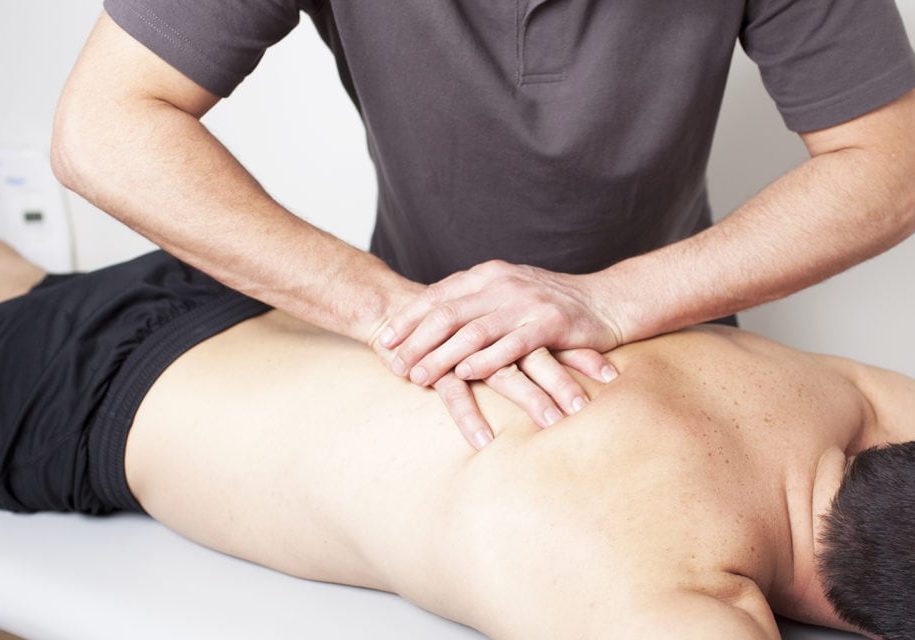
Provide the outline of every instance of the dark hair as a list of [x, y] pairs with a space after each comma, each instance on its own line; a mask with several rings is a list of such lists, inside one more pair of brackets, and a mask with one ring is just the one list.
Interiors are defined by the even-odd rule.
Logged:
[[823, 548], [817, 560], [828, 600], [842, 619], [873, 635], [889, 640], [910, 640], [915, 632], [915, 441], [869, 449], [857, 455], [849, 467], [828, 514], [820, 538]]

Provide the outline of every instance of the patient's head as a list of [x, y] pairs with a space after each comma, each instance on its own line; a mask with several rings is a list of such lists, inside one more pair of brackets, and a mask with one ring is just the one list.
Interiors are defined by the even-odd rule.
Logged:
[[911, 638], [915, 623], [915, 491], [915, 441], [869, 449], [859, 454], [850, 465], [824, 522], [820, 537], [821, 549], [817, 560], [822, 581], [828, 599], [840, 617], [871, 635], [889, 640]]

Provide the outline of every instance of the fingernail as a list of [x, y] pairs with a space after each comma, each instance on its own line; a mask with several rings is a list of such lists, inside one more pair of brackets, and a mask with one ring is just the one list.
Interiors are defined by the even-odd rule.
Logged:
[[471, 368], [468, 364], [464, 363], [460, 363], [455, 369], [455, 373], [459, 378], [464, 379], [470, 378], [472, 374]]
[[395, 336], [395, 331], [390, 327], [386, 327], [380, 336], [380, 342], [383, 346], [387, 347], [391, 345], [394, 340]]
[[477, 431], [472, 437], [473, 442], [477, 449], [482, 449], [492, 441], [492, 436], [488, 432], [484, 431]]
[[410, 373], [410, 377], [412, 381], [416, 384], [424, 384], [428, 378], [428, 373], [424, 366], [414, 366]]
[[573, 412], [577, 413], [583, 409], [586, 403], [584, 399], [580, 395], [572, 401]]
[[405, 364], [399, 356], [395, 357], [391, 364], [392, 369], [397, 375], [402, 376], [406, 374], [406, 368]]
[[617, 371], [613, 368], [609, 366], [604, 366], [601, 372], [601, 374], [605, 382], [609, 383], [618, 377]]
[[562, 416], [558, 410], [553, 407], [549, 407], [544, 413], [544, 417], [549, 427], [553, 425], [560, 420]]

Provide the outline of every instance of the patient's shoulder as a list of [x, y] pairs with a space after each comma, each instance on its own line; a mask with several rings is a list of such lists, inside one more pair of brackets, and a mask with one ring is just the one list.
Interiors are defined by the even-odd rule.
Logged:
[[649, 599], [640, 607], [640, 612], [631, 617], [631, 628], [625, 637], [642, 638], [677, 638], [685, 640], [713, 638], [732, 638], [736, 640], [772, 640], [780, 637], [774, 616], [764, 596], [755, 583], [744, 577], [731, 574], [722, 574], [716, 584], [697, 588], [680, 588]]

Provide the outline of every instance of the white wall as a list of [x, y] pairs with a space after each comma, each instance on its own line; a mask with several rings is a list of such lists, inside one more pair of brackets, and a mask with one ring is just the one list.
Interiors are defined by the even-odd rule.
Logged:
[[[204, 120], [277, 199], [308, 220], [358, 246], [367, 247], [374, 214], [375, 185], [358, 116], [339, 83], [332, 57], [306, 20], [291, 36], [269, 51], [255, 74], [226, 102], [220, 105]], [[915, 266], [915, 238], [884, 255], [814, 288], [782, 301], [740, 314], [744, 327], [802, 348], [846, 355], [915, 375], [915, 293], [910, 276]], [[0, 146], [48, 146], [54, 104], [71, 66], [102, 4], [96, 0], [0, 0]], [[785, 129], [752, 64], [738, 50], [731, 73], [709, 173], [714, 209], [724, 215], [806, 156], [798, 137]], [[149, 243], [73, 194], [68, 194], [77, 245], [77, 263], [80, 269], [91, 269], [137, 255], [151, 248]], [[911, 35], [915, 35], [915, 2], [897, 0]]]

